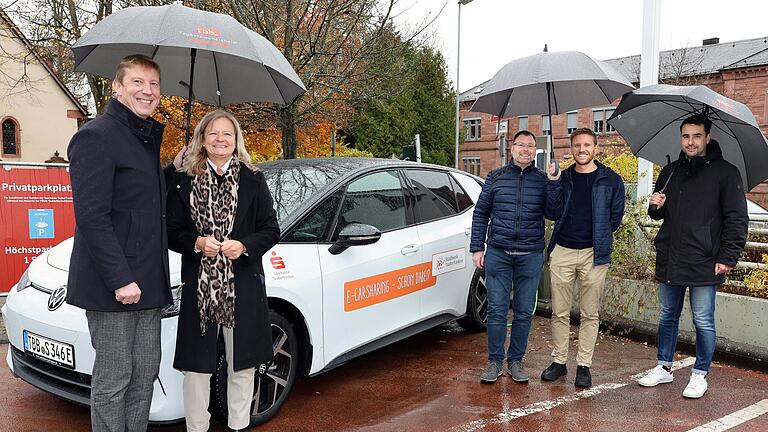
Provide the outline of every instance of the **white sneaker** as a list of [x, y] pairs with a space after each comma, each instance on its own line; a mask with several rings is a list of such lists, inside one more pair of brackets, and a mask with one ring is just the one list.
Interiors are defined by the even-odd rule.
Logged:
[[654, 387], [660, 384], [665, 383], [669, 383], [673, 381], [673, 374], [664, 369], [662, 365], [658, 365], [644, 377], [637, 382], [642, 386], [647, 387]]
[[706, 380], [705, 375], [699, 374], [692, 374], [689, 382], [683, 392], [683, 396], [687, 398], [700, 398], [704, 395], [708, 388], [708, 385]]

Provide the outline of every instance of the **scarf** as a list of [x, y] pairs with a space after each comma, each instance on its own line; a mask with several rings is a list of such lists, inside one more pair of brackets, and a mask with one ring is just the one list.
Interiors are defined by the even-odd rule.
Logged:
[[[230, 239], [238, 198], [238, 188], [240, 164], [237, 160], [233, 160], [220, 183], [211, 169], [206, 169], [203, 173], [192, 178], [192, 190], [190, 199], [191, 215], [197, 230], [203, 236], [212, 236], [220, 242]], [[232, 261], [226, 258], [221, 252], [211, 258], [202, 254], [198, 275], [197, 295], [201, 332], [204, 336], [208, 323], [214, 323], [234, 329], [234, 313], [235, 285]]]

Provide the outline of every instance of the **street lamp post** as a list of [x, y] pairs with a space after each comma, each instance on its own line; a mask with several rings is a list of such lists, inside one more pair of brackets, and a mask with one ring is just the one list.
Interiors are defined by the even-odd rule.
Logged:
[[474, 0], [458, 0], [458, 12], [457, 35], [457, 59], [456, 82], [456, 98], [455, 121], [455, 168], [459, 169], [459, 142], [460, 122], [460, 118], [459, 114], [460, 110], [459, 74], [460, 64], [460, 32], [461, 10], [461, 6], [471, 3]]

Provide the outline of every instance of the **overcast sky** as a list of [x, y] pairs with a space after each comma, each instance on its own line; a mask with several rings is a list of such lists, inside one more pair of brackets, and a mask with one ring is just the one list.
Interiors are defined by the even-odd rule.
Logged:
[[[461, 7], [460, 91], [464, 91], [492, 77], [498, 69], [511, 60], [540, 52], [546, 42], [550, 51], [578, 50], [602, 60], [641, 53], [643, 0], [475, 0]], [[768, 1], [760, 0], [662, 0], [660, 38], [660, 50], [700, 45], [703, 39], [717, 37], [724, 42], [768, 36]], [[428, 30], [434, 37], [433, 43], [445, 56], [452, 82], [456, 79], [457, 24], [458, 0], [399, 0], [396, 21], [405, 26], [413, 26], [435, 19]]]

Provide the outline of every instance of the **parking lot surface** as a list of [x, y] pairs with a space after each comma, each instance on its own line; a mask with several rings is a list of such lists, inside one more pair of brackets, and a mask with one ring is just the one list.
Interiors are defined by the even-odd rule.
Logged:
[[[580, 390], [572, 386], [575, 375], [574, 342], [566, 378], [553, 383], [541, 382], [538, 376], [551, 361], [548, 320], [536, 316], [525, 361], [531, 380], [528, 384], [516, 384], [505, 374], [493, 385], [480, 385], [479, 376], [486, 363], [486, 341], [484, 333], [469, 333], [452, 324], [439, 327], [357, 359], [314, 378], [298, 380], [288, 400], [276, 418], [254, 430], [267, 431], [430, 431], [470, 432], [475, 431], [654, 431], [707, 432], [728, 430], [742, 432], [768, 431], [768, 375], [764, 371], [716, 362], [708, 378], [710, 389], [701, 400], [689, 400], [682, 397], [694, 359], [683, 352], [677, 355], [675, 382], [652, 388], [641, 388], [636, 381], [641, 374], [655, 365], [655, 347], [601, 332], [594, 356], [592, 389]], [[0, 431], [89, 431], [89, 414], [87, 409], [57, 399], [13, 377], [3, 361], [0, 373]], [[150, 432], [183, 432], [183, 424], [167, 426], [150, 426]], [[8, 345], [0, 345], [0, 355], [5, 358]], [[222, 425], [213, 425], [211, 431], [227, 431]]]

